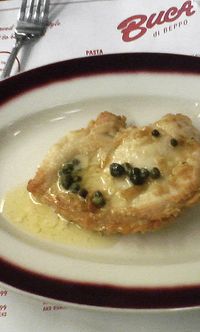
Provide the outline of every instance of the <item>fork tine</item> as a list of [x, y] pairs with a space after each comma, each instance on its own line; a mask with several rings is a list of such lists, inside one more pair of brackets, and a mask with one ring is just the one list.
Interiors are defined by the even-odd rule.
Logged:
[[49, 10], [50, 4], [50, 0], [44, 0], [43, 16], [42, 20], [48, 20]]
[[27, 6], [27, 0], [22, 0], [21, 8], [20, 9], [19, 20], [23, 20], [24, 19]]
[[35, 0], [31, 0], [30, 6], [28, 14], [28, 20], [30, 21], [33, 15], [34, 5]]
[[42, 0], [37, 0], [37, 4], [34, 16], [34, 21], [39, 21], [40, 15], [42, 4]]
[[46, 23], [48, 20], [49, 8], [50, 4], [50, 0], [37, 0], [37, 5], [34, 16], [34, 20], [35, 22]]

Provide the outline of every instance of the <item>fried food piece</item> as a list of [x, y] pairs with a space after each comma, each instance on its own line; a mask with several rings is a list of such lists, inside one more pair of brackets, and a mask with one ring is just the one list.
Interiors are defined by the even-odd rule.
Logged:
[[[192, 124], [191, 120], [186, 116], [179, 114], [175, 115], [169, 114], [153, 124], [144, 127], [126, 126], [126, 118], [122, 116], [117, 116], [111, 113], [102, 112], [95, 121], [90, 122], [87, 128], [71, 132], [51, 148], [38, 170], [34, 178], [28, 182], [27, 188], [37, 200], [52, 207], [55, 211], [68, 220], [73, 222], [84, 228], [109, 234], [118, 233], [124, 234], [150, 231], [162, 227], [179, 215], [184, 208], [189, 207], [200, 200], [200, 133]], [[64, 175], [68, 182], [63, 185], [62, 178], [63, 172], [68, 173]]]

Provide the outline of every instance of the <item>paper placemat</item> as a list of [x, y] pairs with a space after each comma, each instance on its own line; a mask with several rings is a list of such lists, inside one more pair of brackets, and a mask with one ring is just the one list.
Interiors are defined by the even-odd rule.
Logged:
[[[155, 0], [109, 0], [89, 1], [85, 0], [73, 1], [58, 0], [51, 3], [50, 23], [45, 36], [21, 50], [16, 59], [12, 74], [31, 69], [39, 66], [58, 61], [72, 58], [123, 52], [160, 52], [195, 55], [200, 56], [200, 1], [168, 0], [163, 1]], [[2, 286], [0, 290], [0, 332], [49, 332], [53, 331], [66, 332], [94, 332], [98, 331], [121, 332], [158, 332], [198, 332], [200, 324], [200, 310], [190, 311], [175, 311], [153, 314], [146, 313], [141, 315], [136, 313], [129, 314], [109, 313], [94, 311], [87, 311], [68, 307], [61, 304], [53, 304], [33, 299], [26, 295], [17, 293]], [[0, 1], [0, 74], [14, 42], [14, 30], [16, 23], [16, 19], [20, 4], [20, 0]]]
[[[160, 52], [184, 54], [196, 55], [200, 54], [199, 32], [200, 30], [200, 6], [198, 1], [168, 0], [164, 2], [151, 0], [128, 0], [72, 1], [60, 0], [52, 3], [50, 10], [50, 22], [45, 36], [25, 47], [21, 50], [16, 60], [13, 74], [49, 63], [72, 58], [123, 52]], [[20, 6], [20, 0], [11, 0], [0, 3], [0, 70], [1, 72], [10, 51], [14, 43], [14, 30], [16, 23], [17, 14]]]

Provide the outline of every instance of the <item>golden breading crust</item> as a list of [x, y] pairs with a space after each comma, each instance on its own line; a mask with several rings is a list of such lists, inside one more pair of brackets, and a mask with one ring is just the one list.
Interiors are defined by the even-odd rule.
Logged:
[[[200, 200], [200, 133], [193, 126], [189, 118], [180, 114], [175, 115], [169, 114], [153, 124], [139, 128], [132, 126], [126, 128], [126, 117], [118, 116], [107, 112], [102, 112], [95, 121], [91, 121], [87, 128], [72, 132], [63, 138], [51, 148], [38, 170], [34, 178], [28, 182], [27, 189], [41, 202], [53, 207], [55, 211], [65, 218], [87, 229], [103, 232], [107, 234], [120, 233], [124, 234], [149, 231], [159, 228], [177, 217], [184, 208], [191, 206]], [[151, 169], [155, 167], [159, 168], [161, 175], [158, 179], [149, 178], [143, 185], [134, 185], [127, 176], [113, 177], [110, 173], [110, 163], [122, 163], [128, 162], [135, 167]], [[85, 199], [69, 190], [64, 190], [59, 181], [59, 172], [63, 164], [75, 158], [80, 161], [80, 174], [82, 178], [81, 185], [89, 191]], [[105, 197], [106, 203], [103, 207], [97, 208], [91, 202], [91, 194], [96, 191], [101, 191]], [[159, 130], [159, 136], [151, 135], [154, 129]], [[171, 144], [171, 139], [176, 139], [177, 145]]]

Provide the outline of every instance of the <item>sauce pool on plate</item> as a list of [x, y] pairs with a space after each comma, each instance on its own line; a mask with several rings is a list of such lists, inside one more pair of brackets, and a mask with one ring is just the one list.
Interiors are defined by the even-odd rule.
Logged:
[[28, 192], [25, 185], [18, 187], [7, 193], [2, 203], [2, 214], [5, 219], [16, 226], [20, 229], [33, 235], [35, 235], [41, 238], [64, 244], [87, 248], [105, 248], [113, 246], [118, 241], [119, 237], [115, 236], [111, 236], [107, 237], [102, 235], [101, 233], [97, 233], [84, 230], [70, 222], [67, 221], [53, 211], [53, 209], [46, 205], [41, 204], [35, 201], [33, 197]]

